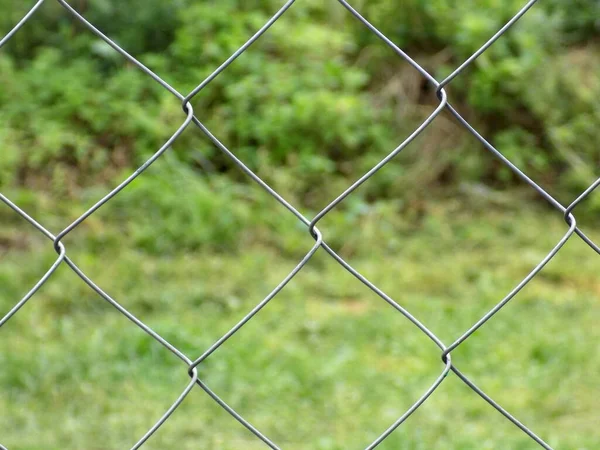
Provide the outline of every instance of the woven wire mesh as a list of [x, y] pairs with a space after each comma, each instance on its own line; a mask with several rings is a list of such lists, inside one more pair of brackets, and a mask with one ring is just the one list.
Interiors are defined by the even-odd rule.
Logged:
[[[131, 448], [138, 449], [164, 424], [197, 385], [236, 420], [271, 449], [281, 448], [232, 408], [198, 376], [198, 366], [235, 334], [278, 294], [294, 276], [305, 267], [320, 247], [346, 270], [407, 319], [438, 346], [441, 352], [440, 374], [425, 392], [421, 394], [404, 414], [382, 431], [366, 449], [372, 449], [378, 446], [435, 392], [449, 373], [453, 372], [460, 380], [542, 448], [552, 449], [544, 440], [475, 385], [452, 361], [451, 352], [463, 343], [512, 299], [528, 282], [532, 280], [575, 233], [600, 255], [600, 248], [577, 227], [574, 210], [600, 183], [599, 178], [568, 206], [564, 206], [524, 173], [481, 135], [449, 102], [445, 88], [535, 5], [538, 0], [530, 0], [499, 30], [472, 55], [441, 82], [436, 79], [381, 32], [345, 0], [337, 0], [343, 8], [416, 70], [435, 90], [439, 104], [422, 123], [398, 146], [311, 219], [304, 216], [248, 167], [197, 118], [191, 104], [192, 99], [265, 33], [296, 1], [288, 0], [257, 32], [195, 88], [185, 96], [104, 34], [64, 0], [55, 0], [73, 17], [122, 56], [182, 102], [182, 124], [161, 147], [140, 167], [62, 231], [55, 235], [0, 192], [0, 200], [51, 241], [58, 257], [44, 275], [14, 307], [0, 319], [0, 328], [8, 322], [53, 274], [60, 265], [67, 265], [95, 292], [145, 332], [180, 359], [187, 368], [190, 380], [176, 400]], [[89, 278], [68, 255], [62, 241], [65, 237], [124, 189], [167, 151], [173, 142], [192, 124], [197, 128], [242, 171], [299, 220], [307, 229], [315, 244], [287, 276], [261, 301], [225, 334], [195, 359], [185, 354], [148, 326], [109, 295]], [[531, 272], [488, 312], [453, 342], [447, 345], [407, 310], [355, 269], [326, 243], [316, 224], [405, 148], [444, 111], [448, 112], [495, 157], [562, 214], [566, 223], [565, 234]], [[27, 13], [0, 41], [0, 48], [14, 36], [25, 23], [35, 20], [35, 13], [46, 0], [38, 0]]]

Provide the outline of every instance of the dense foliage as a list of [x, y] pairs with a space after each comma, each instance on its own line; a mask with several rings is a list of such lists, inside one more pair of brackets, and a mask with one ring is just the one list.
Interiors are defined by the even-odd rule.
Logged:
[[[270, 181], [289, 173], [285, 184], [310, 206], [311, 190], [326, 176], [333, 181], [361, 175], [393, 148], [437, 105], [434, 92], [421, 77], [336, 2], [299, 1], [253, 46], [193, 100], [196, 113], [222, 142]], [[0, 182], [4, 185], [47, 183], [62, 191], [72, 191], [87, 183], [104, 182], [141, 161], [160, 146], [184, 119], [177, 100], [75, 21], [57, 2], [48, 2], [0, 53], [0, 143]], [[451, 102], [508, 157], [547, 187], [573, 194], [589, 183], [600, 160], [598, 145], [600, 48], [596, 39], [600, 25], [600, 3], [596, 0], [551, 1], [538, 2], [523, 19], [448, 87]], [[90, 20], [182, 92], [188, 92], [215, 69], [272, 15], [283, 2], [221, 0], [217, 8], [213, 2], [146, 0], [143, 7], [133, 0], [72, 0], [72, 4]], [[523, 0], [403, 1], [401, 9], [392, 0], [355, 1], [360, 11], [439, 80], [476, 50], [523, 6]], [[385, 170], [361, 192], [393, 196], [405, 191], [406, 186], [481, 181], [505, 187], [516, 180], [448, 116], [435, 122], [390, 170]], [[196, 171], [227, 172], [232, 166], [198, 129], [189, 129], [171, 151]], [[25, 1], [1, 0], [0, 30], [7, 32], [29, 6]]]

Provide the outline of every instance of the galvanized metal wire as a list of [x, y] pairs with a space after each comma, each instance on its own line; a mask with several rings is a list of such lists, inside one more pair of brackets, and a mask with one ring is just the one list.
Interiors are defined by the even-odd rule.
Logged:
[[[379, 445], [435, 392], [449, 373], [453, 372], [465, 384], [542, 448], [552, 449], [544, 440], [480, 389], [461, 371], [451, 357], [452, 352], [469, 338], [517, 295], [520, 290], [538, 274], [575, 233], [600, 255], [600, 248], [578, 228], [573, 212], [578, 205], [587, 198], [600, 183], [600, 178], [569, 205], [565, 207], [508, 159], [469, 124], [450, 103], [445, 88], [494, 43], [504, 35], [538, 0], [531, 0], [471, 56], [442, 81], [438, 81], [421, 66], [380, 31], [346, 0], [337, 0], [343, 8], [416, 70], [434, 88], [439, 103], [421, 125], [376, 165], [351, 185], [311, 219], [307, 218], [257, 175], [206, 127], [195, 114], [191, 102], [195, 96], [217, 77], [258, 39], [294, 4], [296, 0], [289, 0], [244, 44], [188, 94], [182, 94], [150, 69], [104, 34], [64, 0], [55, 0], [71, 15], [99, 38], [178, 99], [182, 105], [183, 112], [181, 125], [171, 136], [145, 163], [63, 230], [54, 235], [26, 212], [0, 192], [0, 200], [51, 241], [57, 254], [56, 260], [43, 276], [0, 320], [0, 328], [8, 322], [54, 273], [60, 265], [66, 264], [94, 291], [117, 310], [182, 361], [190, 377], [189, 382], [167, 410], [148, 425], [148, 431], [132, 445], [131, 449], [138, 449], [164, 424], [197, 385], [236, 420], [271, 449], [281, 448], [232, 408], [198, 376], [198, 366], [223, 345], [275, 297], [298, 272], [307, 265], [314, 254], [321, 248], [357, 279], [408, 320], [440, 348], [441, 356], [440, 373], [427, 390], [415, 399], [410, 408], [392, 424], [382, 425], [382, 432], [365, 448], [373, 449]], [[67, 254], [67, 250], [61, 241], [70, 233], [124, 189], [165, 153], [173, 143], [192, 123], [197, 128], [242, 171], [306, 226], [308, 232], [315, 244], [296, 266], [276, 287], [225, 334], [196, 358], [186, 355], [130, 312], [90, 279]], [[565, 234], [531, 272], [488, 312], [453, 342], [447, 345], [407, 310], [360, 273], [330, 247], [317, 227], [318, 222], [339, 205], [361, 185], [375, 175], [385, 165], [403, 150], [444, 111], [447, 111], [493, 155], [562, 214], [567, 225]], [[0, 49], [25, 23], [35, 20], [35, 13], [45, 0], [38, 0], [27, 13], [0, 41]]]

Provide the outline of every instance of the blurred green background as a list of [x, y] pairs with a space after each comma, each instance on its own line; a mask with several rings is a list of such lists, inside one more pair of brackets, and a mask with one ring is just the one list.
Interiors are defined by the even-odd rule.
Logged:
[[[201, 354], [280, 282], [314, 244], [303, 225], [244, 175], [194, 125], [189, 127], [162, 159], [65, 239], [68, 253], [99, 286], [192, 358]], [[561, 215], [503, 166], [445, 112], [419, 138], [319, 224], [329, 245], [449, 344], [509, 292], [550, 250], [567, 230]], [[192, 101], [196, 114], [217, 137], [306, 216], [311, 217], [393, 149], [437, 107], [436, 95], [423, 78], [334, 1], [298, 1], [264, 36]], [[365, 448], [421, 395], [443, 369], [438, 349], [416, 328], [319, 250], [309, 264], [259, 315], [199, 367], [202, 378], [233, 407], [284, 449], [332, 449]], [[178, 100], [82, 27], [55, 2], [48, 1], [0, 53], [0, 190], [55, 233], [67, 226], [159, 148], [185, 119]], [[63, 266], [0, 332], [0, 443], [11, 449], [120, 449], [132, 446], [174, 401], [189, 380], [180, 362], [91, 291], [69, 268]], [[600, 124], [600, 2], [596, 0], [542, 0], [447, 88], [451, 103], [506, 156], [566, 205], [598, 177]], [[478, 385], [555, 448], [599, 449], [600, 395], [600, 258], [576, 236], [508, 306], [453, 353], [453, 361]], [[71, 0], [76, 9], [181, 92], [189, 92], [253, 34], [282, 5], [283, 1]], [[448, 75], [518, 11], [525, 0], [356, 0], [352, 5], [439, 80]], [[537, 446], [451, 374], [431, 399], [381, 445], [381, 449], [529, 449]], [[259, 449], [265, 447], [197, 388], [144, 449]], [[0, 205], [0, 317], [11, 308], [50, 266], [56, 257], [50, 243], [7, 207]], [[34, 2], [0, 0], [0, 34], [7, 33]], [[592, 195], [576, 210], [580, 226], [598, 242], [593, 223], [600, 210], [600, 195]]]

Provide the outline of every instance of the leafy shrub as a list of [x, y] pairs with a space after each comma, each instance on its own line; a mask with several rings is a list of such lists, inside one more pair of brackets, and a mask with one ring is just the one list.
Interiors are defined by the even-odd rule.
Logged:
[[[273, 27], [193, 100], [196, 114], [220, 140], [269, 181], [277, 178], [273, 167], [311, 209], [314, 190], [326, 176], [333, 191], [365, 172], [410, 133], [437, 101], [419, 75], [405, 75], [407, 65], [338, 4], [312, 0], [294, 4]], [[184, 120], [178, 101], [83, 28], [55, 2], [46, 2], [22, 31], [1, 50], [0, 75], [4, 83], [0, 95], [2, 157], [0, 161], [0, 184], [33, 184], [38, 177], [74, 194], [80, 185], [108, 182], [124, 169], [134, 167], [156, 150]], [[597, 34], [600, 3], [595, 0], [537, 2], [517, 24], [482, 55], [448, 87], [452, 103], [498, 148], [535, 178], [575, 193], [591, 178], [600, 158], [597, 144], [598, 44], [591, 39]], [[183, 92], [188, 92], [215, 69], [267, 21], [284, 2], [223, 0], [217, 6], [210, 2], [148, 0], [142, 9], [134, 0], [71, 2], [92, 22]], [[441, 80], [477, 49], [523, 6], [523, 0], [497, 1], [408, 0], [400, 6], [390, 0], [375, 0], [354, 5], [374, 24]], [[474, 146], [470, 137], [450, 137], [438, 120], [403, 156], [403, 167], [383, 172], [369, 182], [364, 198], [403, 195], [406, 187], [458, 180], [482, 180], [508, 185], [514, 178], [484, 152], [470, 152], [462, 159], [453, 150]], [[172, 151], [193, 170], [201, 167], [223, 173], [230, 167], [197, 129], [183, 134]], [[0, 0], [2, 30], [9, 30], [28, 7], [9, 0]]]

